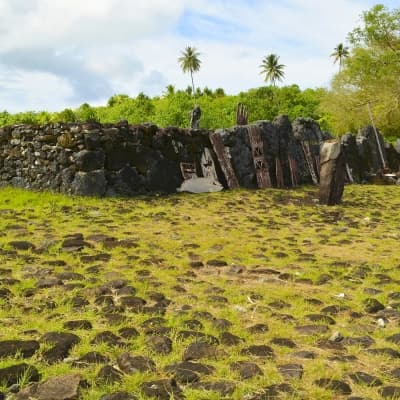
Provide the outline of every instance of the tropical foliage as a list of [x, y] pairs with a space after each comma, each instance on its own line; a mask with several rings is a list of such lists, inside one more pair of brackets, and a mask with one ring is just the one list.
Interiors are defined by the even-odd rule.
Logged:
[[183, 71], [191, 75], [191, 84], [185, 89], [178, 89], [172, 85], [168, 85], [162, 95], [152, 98], [142, 93], [134, 97], [124, 94], [117, 94], [111, 97], [105, 106], [93, 107], [86, 103], [74, 110], [68, 108], [60, 112], [50, 113], [46, 111], [11, 114], [6, 111], [0, 112], [0, 126], [18, 123], [43, 124], [50, 122], [69, 122], [93, 120], [104, 122], [116, 122], [124, 118], [133, 124], [152, 122], [161, 126], [189, 127], [190, 112], [193, 107], [193, 94], [202, 110], [201, 128], [212, 129], [235, 125], [237, 103], [244, 103], [250, 111], [249, 122], [260, 120], [271, 120], [279, 114], [287, 114], [292, 120], [298, 117], [310, 117], [319, 121], [323, 128], [335, 134], [341, 134], [349, 131], [356, 132], [359, 128], [371, 123], [372, 118], [380, 130], [388, 138], [400, 137], [400, 9], [389, 10], [382, 5], [378, 5], [363, 13], [360, 25], [349, 34], [347, 39], [349, 47], [339, 42], [331, 55], [335, 63], [339, 62], [339, 71], [335, 76], [329, 89], [310, 89], [302, 90], [296, 85], [277, 87], [276, 83], [284, 78], [285, 65], [280, 64], [277, 54], [268, 54], [262, 61], [260, 67], [265, 79], [271, 85], [248, 90], [235, 95], [227, 95], [223, 88], [212, 89], [195, 87], [192, 75], [199, 70], [201, 63], [197, 49], [190, 46], [186, 47], [178, 61]]
[[340, 62], [339, 63], [339, 72], [341, 72], [344, 60], [350, 55], [349, 50], [349, 48], [342, 43], [339, 43], [335, 48], [333, 53], [331, 55], [334, 59], [334, 63]]
[[190, 73], [192, 86], [192, 94], [196, 95], [195, 87], [193, 77], [193, 73], [199, 71], [201, 63], [199, 56], [200, 54], [195, 47], [187, 46], [178, 60], [182, 70], [185, 73]]
[[[118, 94], [111, 97], [105, 106], [93, 107], [86, 103], [74, 110], [66, 109], [58, 113], [38, 112], [26, 112], [12, 115], [7, 112], [0, 113], [0, 125], [7, 125], [17, 123], [27, 123], [68, 122], [94, 120], [101, 122], [117, 122], [123, 118], [133, 124], [152, 122], [162, 126], [168, 126], [189, 127], [190, 113], [193, 107], [192, 90], [177, 90], [171, 85], [168, 85], [162, 96], [151, 98], [142, 93], [135, 97], [131, 97], [125, 94]], [[324, 127], [328, 128], [326, 124], [327, 116], [319, 112], [318, 108], [321, 100], [326, 94], [325, 89], [307, 89], [303, 91], [296, 85], [280, 87], [267, 86], [254, 89], [234, 95], [227, 95], [221, 87], [214, 90], [207, 88], [202, 89], [196, 87], [196, 101], [202, 109], [201, 127], [207, 129], [234, 126], [236, 118], [236, 108], [238, 103], [247, 104], [250, 113], [248, 121], [265, 120], [271, 120], [279, 114], [287, 114], [292, 120], [298, 117], [308, 117], [320, 120]]]
[[352, 31], [348, 38], [352, 48], [340, 72], [334, 77], [331, 90], [327, 94], [322, 103], [322, 111], [329, 116], [331, 126], [335, 132], [342, 133], [355, 130], [371, 122], [369, 110], [371, 110], [373, 118], [380, 129], [389, 137], [400, 137], [400, 8], [391, 11], [382, 5], [377, 5], [362, 15], [361, 25]]
[[275, 54], [269, 54], [262, 60], [262, 64], [260, 66], [261, 70], [261, 74], [265, 74], [265, 81], [267, 82], [269, 81], [274, 87], [277, 81], [282, 81], [284, 77], [284, 71], [285, 65], [279, 63], [279, 57]]

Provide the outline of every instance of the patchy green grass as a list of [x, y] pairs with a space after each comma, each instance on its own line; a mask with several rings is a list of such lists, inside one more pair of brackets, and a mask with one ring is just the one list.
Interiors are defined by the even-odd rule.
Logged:
[[[67, 197], [48, 193], [36, 193], [7, 188], [0, 189], [0, 288], [8, 288], [12, 294], [0, 300], [0, 339], [38, 340], [46, 332], [72, 332], [81, 338], [64, 359], [49, 364], [42, 355], [53, 346], [44, 342], [32, 357], [24, 359], [19, 354], [0, 359], [0, 369], [23, 361], [36, 367], [44, 379], [72, 372], [80, 373], [88, 385], [80, 390], [82, 400], [96, 400], [107, 393], [123, 389], [145, 400], [140, 387], [143, 382], [173, 377], [173, 373], [164, 371], [165, 366], [181, 361], [185, 351], [195, 338], [182, 338], [182, 331], [195, 330], [219, 339], [225, 330], [244, 340], [236, 345], [216, 344], [216, 355], [197, 361], [215, 368], [214, 374], [200, 376], [200, 382], [232, 381], [235, 385], [234, 392], [226, 396], [201, 390], [190, 384], [178, 383], [187, 399], [265, 399], [253, 395], [270, 386], [287, 382], [292, 391], [281, 395], [283, 399], [337, 399], [347, 397], [314, 383], [319, 378], [337, 379], [350, 385], [354, 395], [380, 400], [379, 388], [356, 383], [349, 376], [359, 370], [379, 378], [388, 387], [399, 381], [390, 374], [400, 361], [385, 355], [372, 355], [367, 349], [390, 348], [400, 352], [400, 347], [386, 339], [399, 332], [400, 310], [399, 277], [400, 271], [400, 188], [392, 186], [350, 186], [345, 189], [343, 205], [328, 208], [317, 204], [315, 188], [302, 188], [297, 190], [237, 191], [209, 194], [129, 199], [99, 199]], [[97, 384], [96, 377], [104, 363], [77, 367], [72, 363], [92, 350], [109, 358], [108, 365], [117, 366], [117, 358], [123, 352], [150, 357], [156, 366], [153, 372], [124, 373], [122, 382], [113, 385]], [[161, 332], [172, 340], [172, 352], [161, 355], [149, 347], [146, 321], [162, 315]], [[119, 329], [133, 326], [140, 334], [136, 337], [120, 339], [120, 346], [91, 342], [99, 332], [110, 331], [120, 338]], [[261, 368], [263, 375], [244, 380], [229, 366], [236, 361], [252, 361]], [[273, 349], [274, 359], [269, 359], [243, 354], [242, 350], [252, 345], [268, 345]], [[135, 311], [123, 304], [127, 286], [132, 286], [134, 295], [146, 301], [146, 308]], [[304, 370], [302, 378], [287, 380], [277, 369], [282, 364], [300, 364]], [[327, 326], [327, 331], [319, 334], [302, 334], [297, 328], [304, 325]], [[93, 328], [68, 330], [63, 324], [77, 320], [88, 320]], [[373, 297], [387, 308], [377, 312], [366, 312], [365, 301]], [[367, 348], [345, 340], [367, 335], [372, 341]], [[63, 247], [63, 240], [70, 235], [79, 235], [83, 236], [74, 247]], [[41, 280], [59, 277], [60, 284], [39, 288]], [[120, 289], [104, 289], [104, 285], [118, 279], [124, 280]], [[27, 250], [16, 249], [15, 241], [29, 242], [35, 247]], [[334, 344], [329, 338], [337, 331], [346, 339]], [[291, 339], [294, 348], [277, 344], [276, 339]], [[314, 352], [314, 359], [299, 358], [299, 351]], [[269, 328], [259, 333], [250, 328], [257, 324], [265, 324]], [[220, 318], [230, 322], [229, 326], [217, 326]], [[380, 317], [386, 322], [383, 328], [376, 323]], [[336, 310], [327, 312], [324, 307], [336, 305]], [[112, 303], [104, 304], [101, 296], [107, 296]], [[77, 307], [76, 298], [84, 299], [84, 303]], [[213, 266], [217, 259], [225, 266]], [[186, 320], [196, 320], [194, 328]], [[30, 379], [22, 378], [22, 387]], [[87, 258], [101, 254], [98, 259]]]

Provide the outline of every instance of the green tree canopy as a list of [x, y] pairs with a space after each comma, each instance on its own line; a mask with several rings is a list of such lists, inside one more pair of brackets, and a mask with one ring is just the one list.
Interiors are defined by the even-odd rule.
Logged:
[[395, 137], [400, 135], [400, 9], [389, 10], [381, 4], [362, 14], [361, 25], [352, 31], [349, 35], [349, 40], [352, 46], [351, 52], [344, 65], [342, 71], [335, 76], [332, 83], [332, 88], [322, 103], [322, 109], [331, 115], [331, 122], [336, 132], [340, 134], [350, 130], [354, 130], [370, 122], [368, 107], [370, 107], [376, 124], [387, 136]]

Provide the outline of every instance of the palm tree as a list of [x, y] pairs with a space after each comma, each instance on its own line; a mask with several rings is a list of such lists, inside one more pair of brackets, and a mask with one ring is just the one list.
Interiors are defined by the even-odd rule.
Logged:
[[265, 74], [265, 81], [270, 81], [274, 87], [276, 85], [276, 81], [281, 81], [284, 77], [284, 71], [285, 65], [279, 63], [279, 57], [275, 54], [270, 54], [264, 58], [260, 67], [262, 69], [261, 74]]
[[348, 57], [349, 57], [350, 53], [349, 52], [349, 48], [342, 43], [340, 43], [334, 48], [334, 52], [329, 56], [334, 57], [334, 62], [335, 64], [338, 60], [339, 62], [339, 72], [341, 72], [342, 67], [344, 59]]
[[175, 86], [171, 84], [170, 84], [166, 86], [166, 92], [165, 90], [164, 94], [166, 97], [170, 97], [174, 95], [175, 93]]
[[178, 60], [184, 73], [189, 72], [191, 77], [192, 85], [192, 93], [195, 94], [195, 90], [193, 78], [193, 73], [199, 71], [201, 62], [199, 58], [200, 54], [195, 47], [187, 46], [184, 51], [181, 52], [181, 56]]

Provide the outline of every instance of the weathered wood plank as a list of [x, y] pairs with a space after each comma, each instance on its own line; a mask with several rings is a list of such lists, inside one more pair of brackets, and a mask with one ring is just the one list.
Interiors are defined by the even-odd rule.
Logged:
[[289, 156], [288, 160], [289, 162], [289, 166], [291, 178], [292, 185], [293, 187], [297, 187], [299, 185], [298, 174], [298, 168], [297, 163], [294, 157], [290, 156]]
[[212, 157], [211, 152], [209, 148], [204, 148], [204, 150], [201, 157], [201, 165], [203, 176], [207, 178], [211, 178], [216, 182], [218, 182], [218, 176], [216, 172], [214, 161]]
[[277, 157], [275, 161], [276, 167], [276, 175], [277, 187], [280, 188], [284, 188], [284, 181], [283, 172], [280, 159], [278, 158]]
[[318, 185], [319, 181], [314, 167], [314, 164], [309, 145], [310, 144], [306, 141], [301, 141], [301, 144], [305, 158], [307, 166], [311, 176], [312, 180], [315, 185]]
[[230, 159], [229, 150], [225, 148], [221, 137], [219, 133], [213, 131], [209, 137], [212, 144], [218, 160], [227, 182], [228, 188], [232, 189], [239, 188], [239, 184], [231, 163]]
[[180, 167], [184, 180], [187, 180], [198, 177], [196, 169], [196, 165], [193, 163], [182, 163], [184, 162], [180, 163]]
[[247, 128], [252, 154], [256, 175], [257, 183], [259, 188], [272, 188], [268, 166], [264, 156], [264, 146], [260, 131], [257, 126], [252, 125]]

